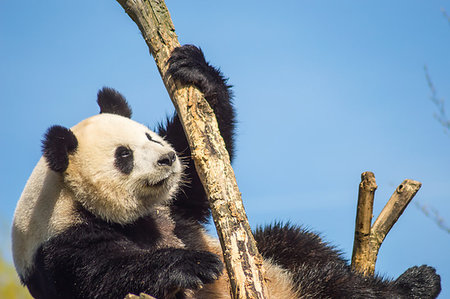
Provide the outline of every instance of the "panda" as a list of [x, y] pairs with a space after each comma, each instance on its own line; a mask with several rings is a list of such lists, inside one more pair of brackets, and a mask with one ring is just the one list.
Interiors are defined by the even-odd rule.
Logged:
[[[112, 88], [102, 88], [96, 97], [101, 113], [82, 121], [70, 129], [56, 125], [49, 128], [45, 134], [42, 143], [43, 154], [32, 173], [17, 204], [12, 227], [12, 244], [14, 263], [21, 281], [35, 298], [123, 298], [129, 293], [146, 293], [157, 298], [230, 298], [227, 277], [223, 270], [222, 254], [218, 241], [207, 235], [204, 225], [211, 216], [207, 199], [191, 158], [189, 147], [177, 114], [158, 126], [157, 133], [130, 119], [132, 111], [124, 97]], [[440, 278], [433, 268], [425, 265], [410, 268], [395, 280], [388, 280], [377, 277], [365, 277], [352, 271], [340, 252], [321, 240], [318, 235], [290, 224], [276, 223], [255, 231], [255, 239], [263, 257], [270, 298], [436, 298], [440, 291]], [[168, 74], [185, 86], [191, 84], [199, 88], [214, 111], [231, 160], [234, 154], [235, 115], [230, 87], [219, 70], [207, 63], [201, 50], [193, 45], [185, 45], [174, 50], [169, 61]]]

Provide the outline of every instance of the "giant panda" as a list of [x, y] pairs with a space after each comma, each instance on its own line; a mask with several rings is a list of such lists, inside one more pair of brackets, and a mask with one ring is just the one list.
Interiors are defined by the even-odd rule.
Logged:
[[[12, 235], [13, 257], [19, 277], [35, 298], [123, 298], [126, 294], [143, 292], [158, 298], [230, 298], [226, 274], [224, 274], [220, 246], [216, 240], [207, 235], [203, 226], [208, 220], [210, 213], [208, 202], [194, 167], [189, 148], [180, 122], [176, 114], [158, 127], [158, 134], [131, 119], [131, 109], [123, 96], [113, 89], [103, 88], [98, 94], [99, 114], [82, 121], [70, 129], [60, 126], [51, 126], [43, 137], [43, 155], [33, 171], [18, 202], [13, 221]], [[440, 278], [432, 267], [424, 266], [408, 268], [398, 279], [391, 281], [376, 277], [364, 277], [352, 271], [339, 252], [321, 240], [318, 235], [289, 224], [276, 224], [255, 230], [255, 240], [264, 259], [270, 298], [436, 298], [440, 291]], [[187, 45], [176, 49], [169, 60], [168, 75], [185, 85], [194, 84], [200, 89], [216, 114], [220, 130], [231, 158], [234, 154], [235, 113], [231, 101], [231, 91], [220, 71], [207, 63], [201, 50], [195, 46]]]

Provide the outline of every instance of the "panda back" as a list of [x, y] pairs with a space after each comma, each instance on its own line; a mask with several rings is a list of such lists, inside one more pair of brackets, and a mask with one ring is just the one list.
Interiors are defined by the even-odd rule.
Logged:
[[56, 235], [78, 222], [73, 196], [67, 189], [63, 187], [63, 179], [61, 175], [49, 169], [44, 158], [41, 158], [37, 164], [27, 182], [16, 207], [12, 228], [12, 249], [15, 266], [19, 275], [22, 279], [27, 276], [32, 267], [34, 255], [40, 245], [51, 237]]

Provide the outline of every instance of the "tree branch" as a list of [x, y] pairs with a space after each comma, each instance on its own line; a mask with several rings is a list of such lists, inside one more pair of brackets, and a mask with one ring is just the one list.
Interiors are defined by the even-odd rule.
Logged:
[[417, 181], [406, 179], [399, 185], [378, 217], [373, 224], [371, 233], [376, 240], [378, 244], [382, 245], [381, 244], [388, 233], [393, 226], [401, 215], [407, 206], [420, 188], [422, 184]]
[[431, 206], [430, 206], [416, 202], [415, 204], [418, 209], [427, 217], [437, 224], [438, 227], [448, 233], [450, 233], [450, 227], [445, 223], [445, 219], [442, 217], [437, 209]]
[[123, 299], [157, 299], [147, 294], [142, 293], [138, 296], [133, 294], [129, 294]]
[[162, 78], [182, 123], [190, 146], [193, 160], [210, 202], [213, 217], [222, 247], [226, 267], [230, 280], [233, 298], [267, 298], [267, 289], [264, 283], [265, 273], [262, 264], [262, 258], [258, 252], [245, 212], [233, 170], [213, 112], [201, 93], [195, 87], [179, 87], [172, 79], [165, 76], [167, 68], [167, 61], [173, 49], [179, 46], [176, 34], [168, 11], [163, 0], [117, 0], [138, 26], [154, 58]]
[[353, 270], [358, 270], [363, 267], [366, 260], [368, 260], [370, 253], [370, 245], [371, 223], [373, 215], [373, 209], [374, 197], [377, 187], [374, 174], [371, 172], [365, 172], [361, 174], [361, 182], [359, 186], [359, 190], [355, 228], [354, 244], [351, 263]]
[[352, 259], [352, 269], [360, 272], [366, 275], [373, 275], [375, 270], [375, 265], [380, 246], [391, 229], [412, 199], [421, 187], [421, 183], [413, 180], [404, 180], [397, 188], [377, 218], [372, 226], [370, 226], [372, 215], [374, 193], [376, 188], [375, 179], [372, 172], [366, 172], [362, 174], [362, 180], [360, 184], [355, 232], [355, 238]]

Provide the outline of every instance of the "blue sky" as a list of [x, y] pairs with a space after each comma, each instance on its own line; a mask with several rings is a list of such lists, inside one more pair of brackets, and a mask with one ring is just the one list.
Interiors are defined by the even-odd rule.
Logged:
[[[222, 70], [234, 87], [236, 108], [238, 113], [237, 157], [234, 167], [251, 226], [269, 223], [274, 220], [288, 220], [322, 233], [323, 237], [344, 251], [347, 258], [351, 255], [358, 185], [362, 171], [374, 171], [378, 184], [374, 214], [377, 215], [396, 187], [406, 178], [418, 180], [424, 185], [381, 246], [376, 270], [387, 277], [396, 277], [410, 266], [424, 264], [435, 265], [443, 280], [442, 298], [450, 298], [450, 235], [439, 228], [416, 207], [414, 202], [436, 208], [450, 226], [450, 137], [433, 116], [437, 109], [431, 102], [424, 71], [426, 64], [439, 96], [447, 100], [446, 108], [450, 111], [450, 24], [441, 11], [441, 7], [450, 12], [450, 4], [446, 1], [399, 0], [395, 1], [291, 1], [264, 1], [167, 1], [180, 41], [201, 46], [208, 60]], [[52, 124], [71, 126], [99, 111], [95, 103], [97, 90], [103, 86], [116, 88], [125, 95], [133, 108], [135, 120], [153, 127], [173, 110], [154, 63], [136, 26], [115, 1], [45, 1], [0, 1], [0, 94], [3, 116], [0, 120], [0, 188], [3, 253], [9, 258], [9, 229], [15, 205], [30, 173], [40, 156], [40, 141], [45, 130]]]

